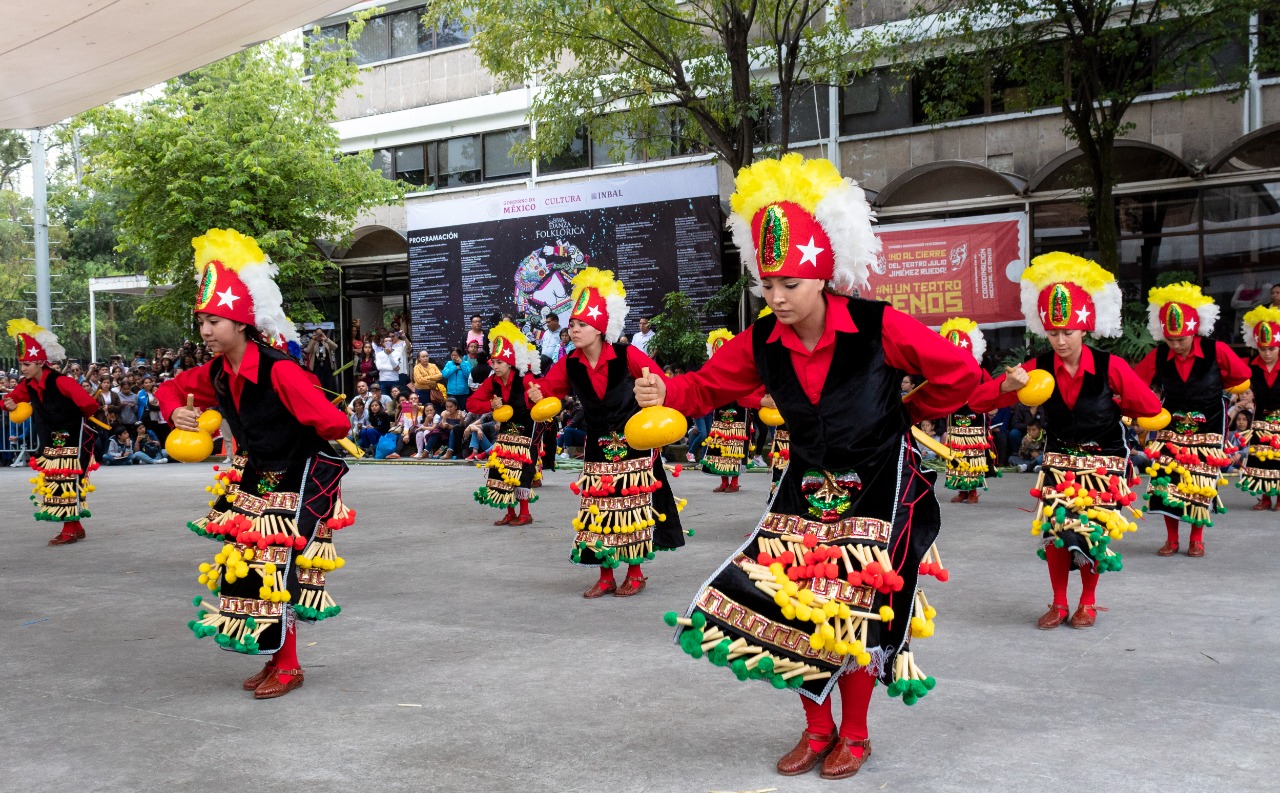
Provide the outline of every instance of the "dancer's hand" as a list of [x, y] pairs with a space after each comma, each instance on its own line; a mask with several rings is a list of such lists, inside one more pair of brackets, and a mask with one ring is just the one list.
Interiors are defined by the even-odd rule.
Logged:
[[494, 396], [491, 400], [491, 407], [495, 410], [501, 407], [504, 403], [500, 397]]
[[1006, 367], [1005, 379], [1001, 386], [1001, 392], [1006, 393], [1017, 391], [1026, 386], [1029, 381], [1029, 376], [1020, 364], [1019, 366], [1013, 367]]
[[538, 385], [532, 385], [527, 390], [528, 398], [535, 403], [543, 399], [543, 395]]
[[776, 404], [772, 398], [772, 397], [766, 394], [761, 400], [761, 407], [773, 409], [777, 408]]
[[11, 411], [16, 408], [16, 402], [12, 399], [6, 396], [3, 402], [5, 410]]
[[646, 370], [645, 374], [634, 381], [634, 391], [637, 402], [641, 407], [650, 407], [664, 405], [666, 393], [665, 380]]

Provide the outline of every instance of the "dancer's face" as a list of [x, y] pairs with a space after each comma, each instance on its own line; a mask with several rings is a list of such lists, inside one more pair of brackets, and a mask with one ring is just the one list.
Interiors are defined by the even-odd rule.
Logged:
[[1258, 354], [1263, 363], [1266, 365], [1268, 369], [1272, 368], [1280, 358], [1280, 347], [1259, 348]]
[[801, 322], [814, 312], [822, 310], [824, 303], [823, 291], [825, 286], [825, 281], [818, 279], [805, 279], [790, 277], [764, 277], [762, 281], [762, 293], [767, 303], [780, 323], [791, 325]]
[[602, 337], [601, 332], [590, 325], [577, 319], [571, 319], [569, 325], [569, 331], [570, 339], [576, 348], [581, 349], [589, 347], [598, 339]]
[[43, 368], [43, 362], [19, 362], [19, 370], [22, 376], [27, 379], [36, 379], [39, 375]]
[[1055, 353], [1058, 357], [1068, 361], [1073, 360], [1079, 355], [1083, 345], [1083, 331], [1077, 330], [1048, 330], [1047, 334], [1049, 342]]
[[196, 314], [200, 334], [211, 354], [216, 355], [225, 353], [244, 344], [245, 338], [244, 333], [246, 325], [223, 318], [204, 313]]
[[511, 371], [512, 368], [510, 364], [504, 361], [491, 361], [493, 373], [497, 375], [501, 379], [505, 379]]
[[1174, 338], [1166, 338], [1166, 342], [1171, 350], [1180, 357], [1186, 357], [1191, 353], [1194, 336], [1185, 336]]

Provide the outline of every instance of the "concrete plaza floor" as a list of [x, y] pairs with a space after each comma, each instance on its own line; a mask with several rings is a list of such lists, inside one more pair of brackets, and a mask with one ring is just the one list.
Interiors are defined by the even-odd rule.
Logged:
[[336, 538], [347, 565], [330, 579], [342, 616], [298, 632], [306, 685], [283, 699], [255, 703], [239, 684], [260, 665], [190, 634], [198, 562], [210, 560], [217, 546], [182, 527], [203, 509], [209, 466], [176, 465], [101, 469], [86, 542], [46, 548], [52, 527], [31, 521], [26, 472], [0, 469], [0, 505], [6, 514], [0, 572], [0, 791], [609, 791], [986, 791], [1276, 791], [1280, 736], [1277, 513], [1250, 512], [1251, 499], [1233, 488], [1225, 494], [1230, 510], [1208, 533], [1205, 559], [1155, 557], [1165, 531], [1155, 518], [1121, 543], [1125, 570], [1103, 576], [1097, 627], [1040, 632], [1033, 625], [1049, 600], [1048, 580], [1029, 533], [1030, 475], [1006, 475], [974, 506], [943, 503], [942, 553], [952, 579], [927, 589], [939, 612], [936, 637], [915, 644], [921, 666], [940, 681], [935, 691], [912, 708], [877, 691], [871, 710], [872, 757], [857, 778], [839, 782], [777, 776], [772, 767], [804, 727], [798, 698], [687, 657], [672, 644], [661, 614], [684, 609], [707, 574], [736, 547], [761, 513], [769, 478], [748, 474], [738, 495], [712, 494], [713, 479], [690, 471], [673, 482], [690, 501], [684, 524], [697, 530], [685, 549], [648, 565], [649, 587], [638, 598], [586, 601], [580, 596], [595, 574], [568, 564], [571, 473], [550, 473], [530, 527], [494, 528], [495, 512], [471, 501], [480, 473], [460, 466], [356, 465], [346, 481], [346, 497], [360, 517]]

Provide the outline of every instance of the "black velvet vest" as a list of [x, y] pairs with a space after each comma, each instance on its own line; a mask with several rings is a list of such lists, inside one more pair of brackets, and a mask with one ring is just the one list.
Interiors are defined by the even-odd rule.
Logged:
[[317, 452], [329, 449], [328, 443], [319, 437], [313, 428], [300, 422], [286, 407], [272, 386], [271, 371], [275, 365], [297, 365], [286, 354], [259, 344], [257, 384], [244, 378], [238, 408], [232, 397], [224, 358], [220, 355], [210, 365], [210, 374], [220, 410], [232, 429], [240, 453], [247, 455], [250, 463], [258, 471], [283, 471], [304, 462]]
[[1162, 341], [1156, 348], [1156, 376], [1153, 385], [1163, 389], [1163, 406], [1173, 414], [1197, 411], [1204, 414], [1206, 420], [1199, 432], [1222, 434], [1224, 428], [1225, 412], [1222, 377], [1217, 363], [1216, 346], [1221, 342], [1201, 337], [1200, 342], [1202, 357], [1194, 358], [1190, 376], [1184, 381], [1178, 374], [1174, 360], [1169, 357], [1169, 346]]
[[881, 334], [885, 303], [851, 298], [847, 307], [858, 332], [837, 334], [833, 358], [817, 406], [806, 396], [792, 362], [791, 352], [779, 341], [768, 342], [778, 321], [771, 315], [758, 320], [752, 327], [754, 356], [762, 380], [784, 418], [790, 435], [789, 466], [779, 486], [771, 512], [805, 515], [809, 505], [802, 491], [802, 481], [810, 472], [855, 473], [860, 483], [849, 491], [855, 502], [842, 517], [861, 516], [893, 520], [903, 442], [911, 422], [901, 400], [900, 384], [905, 373], [886, 364]]
[[634, 382], [629, 369], [626, 354], [626, 346], [614, 343], [615, 358], [608, 362], [607, 386], [603, 398], [597, 396], [586, 365], [573, 356], [565, 360], [566, 372], [575, 393], [583, 405], [587, 433], [594, 439], [615, 431], [622, 433], [628, 419], [639, 410], [634, 394]]
[[43, 447], [51, 445], [53, 431], [71, 433], [74, 442], [79, 438], [81, 425], [84, 419], [83, 414], [73, 401], [62, 392], [59, 381], [67, 377], [51, 369], [46, 369], [42, 397], [28, 381], [28, 392], [35, 421], [35, 427], [39, 444]]
[[1271, 412], [1280, 412], [1280, 375], [1277, 376], [1275, 382], [1271, 385], [1267, 384], [1265, 369], [1259, 360], [1255, 358], [1250, 365], [1251, 372], [1250, 387], [1254, 393], [1255, 419], [1263, 419]]
[[[1090, 347], [1092, 353], [1095, 372], [1084, 374], [1082, 386], [1074, 407], [1069, 409], [1062, 396], [1061, 389], [1055, 386], [1053, 393], [1044, 406], [1047, 428], [1046, 451], [1057, 452], [1078, 450], [1095, 452], [1111, 456], [1127, 456], [1121, 410], [1114, 400], [1115, 395], [1109, 383], [1110, 354]], [[1037, 368], [1054, 374], [1055, 353], [1049, 352], [1036, 357]]]

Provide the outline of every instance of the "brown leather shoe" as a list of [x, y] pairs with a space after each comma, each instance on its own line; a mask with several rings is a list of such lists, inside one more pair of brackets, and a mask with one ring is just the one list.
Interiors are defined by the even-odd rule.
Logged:
[[531, 515], [522, 515], [511, 521], [510, 525], [515, 526], [527, 525], [533, 522]]
[[48, 541], [48, 545], [55, 546], [70, 544], [77, 542], [80, 538], [74, 534], [60, 534]]
[[1179, 549], [1178, 544], [1166, 541], [1157, 552], [1157, 556], [1166, 557], [1176, 554]]
[[244, 690], [252, 691], [257, 689], [260, 684], [267, 678], [267, 676], [275, 671], [274, 661], [268, 661], [260, 671], [242, 682]]
[[1072, 628], [1081, 629], [1090, 628], [1095, 624], [1096, 614], [1096, 609], [1093, 605], [1080, 604], [1070, 620], [1070, 624]]
[[493, 526], [500, 526], [509, 525], [513, 523], [517, 520], [517, 516], [508, 514], [503, 516], [501, 519], [494, 521]]
[[[301, 668], [293, 670], [276, 670], [265, 678], [261, 684], [256, 688], [253, 695], [255, 699], [264, 699], [275, 698], [285, 695], [290, 691], [303, 685], [304, 681], [304, 674]], [[288, 676], [287, 682], [280, 683], [279, 674]]]
[[614, 597], [627, 597], [635, 595], [644, 590], [647, 578], [627, 576], [622, 585], [618, 587], [614, 593]]
[[715, 488], [712, 492], [720, 493], [721, 492], [726, 492], [728, 485], [723, 482]]
[[617, 588], [616, 582], [612, 580], [606, 582], [602, 580], [597, 580], [583, 595], [584, 598], [593, 599], [615, 592]]
[[[813, 735], [805, 729], [796, 746], [779, 760], [776, 767], [779, 774], [787, 776], [801, 775], [810, 771], [829, 754], [836, 744], [837, 736], [833, 735], [829, 736]], [[825, 747], [816, 753], [811, 747], [811, 741], [825, 741]]]
[[1187, 557], [1203, 557], [1205, 554], [1204, 543], [1201, 541], [1190, 541], [1187, 553]]
[[1050, 604], [1048, 611], [1038, 619], [1037, 626], [1039, 629], [1046, 630], [1057, 628], [1067, 619], [1067, 608]]
[[[859, 740], [852, 740], [841, 737], [837, 741], [833, 750], [822, 763], [821, 778], [831, 780], [842, 779], [854, 776], [871, 754], [871, 748], [869, 739]], [[854, 755], [849, 748], [854, 746], [863, 747], [863, 753], [861, 757]]]
[[968, 503], [969, 498], [968, 491], [958, 491], [954, 497], [950, 499], [950, 503]]
[[1252, 508], [1253, 511], [1265, 511], [1271, 509], [1272, 505], [1271, 498], [1269, 495], [1261, 497], [1259, 500]]
[[80, 540], [86, 538], [86, 534], [84, 528], [77, 520], [74, 524], [74, 535], [75, 539]]
[[979, 503], [979, 494], [977, 489], [969, 491], [969, 495], [968, 502], [974, 504]]

